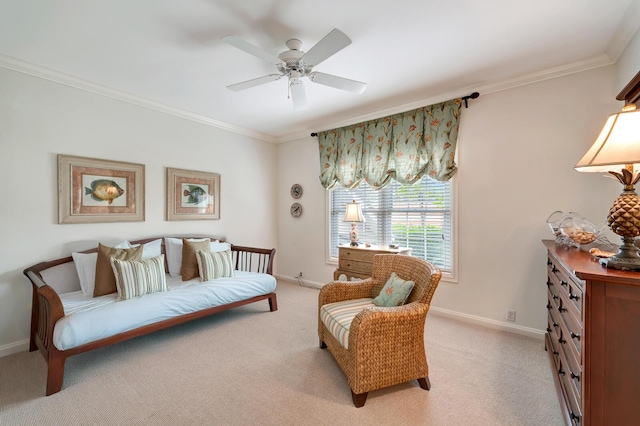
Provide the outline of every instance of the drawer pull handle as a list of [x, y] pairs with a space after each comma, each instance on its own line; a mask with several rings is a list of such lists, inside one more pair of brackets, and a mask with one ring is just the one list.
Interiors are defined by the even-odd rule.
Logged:
[[551, 259], [548, 259], [547, 261], [547, 265], [550, 266], [552, 265], [552, 263]]
[[580, 418], [581, 417], [577, 415], [572, 412], [571, 411], [570, 416], [571, 420], [579, 420]]
[[552, 298], [555, 300], [559, 299], [558, 298], [558, 296], [556, 295], [552, 295]]
[[577, 301], [581, 298], [576, 294], [569, 293], [569, 298]]
[[571, 374], [571, 378], [573, 379], [577, 379], [575, 380], [580, 381], [580, 376], [575, 374], [572, 371]]
[[552, 309], [552, 307], [550, 303], [549, 302], [546, 306], [546, 307], [548, 310]]
[[552, 330], [550, 327], [547, 327], [546, 330], [549, 334]]
[[560, 312], [566, 312], [567, 310], [567, 308], [559, 307], [558, 310]]
[[566, 374], [564, 370], [560, 369], [558, 369], [558, 374], [563, 375], [565, 375]]
[[574, 339], [580, 340], [580, 335], [573, 332], [570, 332], [571, 337]]
[[562, 281], [562, 279], [560, 283], [561, 285], [566, 287], [568, 284], [566, 281]]
[[558, 270], [555, 265], [552, 265], [552, 272], [555, 273], [558, 271]]
[[559, 343], [564, 344], [567, 342], [566, 339], [562, 338], [561, 336], [558, 340]]
[[559, 324], [554, 322], [553, 325], [553, 327], [558, 328], [559, 326]]
[[546, 284], [549, 288], [552, 284], [553, 283], [549, 280], [547, 280]]
[[552, 355], [558, 356], [559, 354], [559, 352], [554, 350], [552, 353], [554, 354]]

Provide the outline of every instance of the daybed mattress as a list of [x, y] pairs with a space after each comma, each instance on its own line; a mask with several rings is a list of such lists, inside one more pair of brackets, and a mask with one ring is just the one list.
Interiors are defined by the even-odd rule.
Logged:
[[167, 274], [167, 283], [172, 290], [166, 292], [149, 294], [116, 303], [116, 293], [94, 298], [79, 291], [61, 294], [60, 298], [66, 315], [56, 323], [53, 335], [53, 344], [60, 350], [67, 350], [97, 340], [111, 336], [146, 325], [209, 308], [244, 300], [273, 292], [276, 288], [276, 280], [272, 275], [252, 272], [235, 271], [235, 277], [217, 279], [201, 283], [199, 278], [183, 282], [180, 277], [171, 278]]

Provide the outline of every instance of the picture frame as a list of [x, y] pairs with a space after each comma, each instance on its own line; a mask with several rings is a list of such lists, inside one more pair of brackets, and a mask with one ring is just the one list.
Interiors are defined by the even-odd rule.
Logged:
[[220, 219], [220, 174], [211, 172], [196, 171], [173, 168], [167, 168], [167, 192], [166, 197], [168, 221], [191, 220], [215, 220]]
[[141, 164], [58, 154], [58, 224], [121, 222], [145, 221], [145, 166]]

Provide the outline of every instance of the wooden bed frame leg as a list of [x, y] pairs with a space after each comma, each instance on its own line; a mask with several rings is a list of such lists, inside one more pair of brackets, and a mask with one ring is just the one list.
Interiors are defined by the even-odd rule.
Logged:
[[270, 311], [272, 312], [277, 311], [278, 307], [277, 306], [277, 300], [276, 295], [275, 293], [271, 295], [268, 300], [269, 300]]
[[431, 386], [430, 383], [428, 376], [426, 377], [417, 379], [419, 384], [422, 389], [429, 390]]
[[56, 356], [50, 352], [47, 368], [47, 380], [46, 395], [48, 396], [58, 392], [61, 390], [63, 382], [64, 370], [64, 366], [66, 357], [62, 356]]
[[365, 403], [368, 395], [368, 392], [363, 393], [359, 394], [356, 394], [352, 391], [351, 390], [352, 395], [352, 399], [355, 406], [357, 408], [363, 407]]

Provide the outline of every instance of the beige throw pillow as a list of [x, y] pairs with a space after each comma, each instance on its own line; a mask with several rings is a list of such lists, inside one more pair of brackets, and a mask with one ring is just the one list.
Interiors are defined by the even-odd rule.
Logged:
[[199, 275], [198, 264], [196, 256], [196, 252], [200, 250], [207, 253], [211, 253], [210, 244], [210, 240], [206, 239], [201, 241], [190, 241], [189, 239], [183, 238], [182, 256], [181, 271], [182, 281], [187, 281], [200, 276]]
[[140, 261], [142, 256], [143, 246], [128, 249], [114, 248], [99, 244], [96, 265], [95, 283], [93, 297], [97, 297], [108, 294], [114, 293], [117, 291], [114, 273], [110, 261], [112, 257], [118, 260], [135, 261]]

